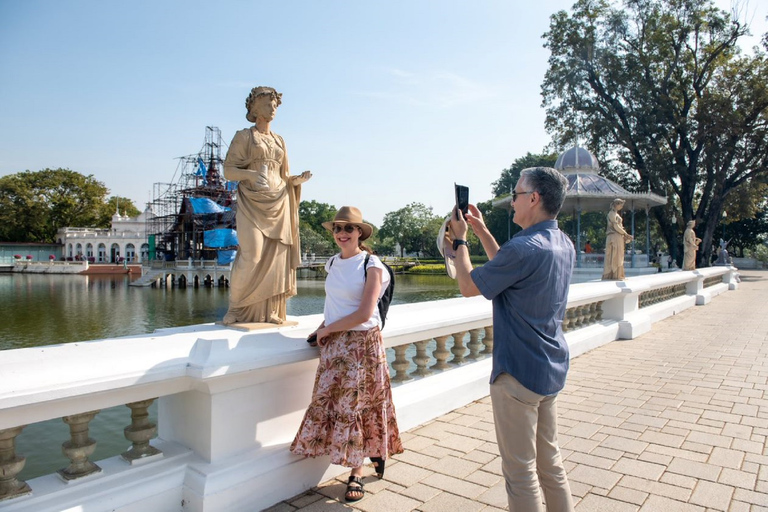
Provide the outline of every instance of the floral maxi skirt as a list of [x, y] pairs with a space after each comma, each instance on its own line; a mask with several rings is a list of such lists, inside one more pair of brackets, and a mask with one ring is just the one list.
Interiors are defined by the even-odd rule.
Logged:
[[353, 468], [362, 466], [366, 457], [382, 457], [403, 452], [393, 404], [388, 367], [379, 328], [374, 328], [366, 331], [348, 331], [333, 333], [321, 350], [312, 398], [298, 432], [290, 448], [292, 453], [312, 457], [330, 455], [331, 463]]

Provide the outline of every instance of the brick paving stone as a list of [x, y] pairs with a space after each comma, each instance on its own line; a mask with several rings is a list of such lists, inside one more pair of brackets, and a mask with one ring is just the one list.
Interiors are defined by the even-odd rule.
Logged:
[[584, 497], [575, 508], [576, 512], [635, 512], [641, 508], [636, 505], [608, 497], [593, 495], [589, 495]]
[[617, 485], [609, 492], [608, 497], [614, 499], [640, 506], [644, 503], [649, 495], [648, 493], [631, 489]]
[[615, 464], [615, 460], [595, 456], [578, 452], [574, 452], [567, 457], [568, 462], [579, 464], [583, 464], [588, 466], [605, 469], [611, 469]]
[[425, 502], [434, 497], [443, 491], [421, 483], [416, 484], [405, 488], [400, 492], [404, 495], [415, 499], [421, 502]]
[[463, 480], [487, 487], [495, 486], [498, 482], [503, 481], [502, 476], [484, 471], [480, 470], [472, 473], [463, 478], [465, 479]]
[[720, 448], [721, 447], [715, 447], [712, 452], [708, 461], [708, 463], [726, 468], [740, 469], [744, 460], [745, 452], [736, 450]]
[[640, 509], [640, 512], [705, 512], [706, 509], [703, 507], [682, 502], [660, 496], [653, 496], [652, 494]]
[[386, 490], [373, 495], [366, 493], [364, 499], [354, 503], [354, 508], [368, 512], [409, 512], [419, 507], [423, 506], [419, 501], [404, 495], [391, 492]]
[[464, 478], [470, 474], [478, 470], [483, 465], [468, 460], [459, 458], [452, 456], [447, 456], [431, 464], [424, 468], [434, 472], [444, 474], [458, 478]]
[[477, 449], [463, 455], [464, 459], [483, 464], [486, 464], [496, 458], [496, 456], [487, 452], [481, 450]]
[[679, 458], [674, 458], [667, 468], [669, 472], [706, 480], [716, 481], [722, 469], [721, 467], [717, 466], [688, 460]]
[[650, 480], [658, 480], [666, 468], [664, 465], [625, 458], [619, 460], [611, 469], [614, 472], [638, 477]]
[[620, 481], [619, 485], [647, 493], [651, 495], [656, 495], [670, 498], [681, 501], [687, 501], [692, 493], [691, 489], [687, 489], [679, 486], [660, 482], [655, 482], [631, 476], [623, 476]]
[[694, 490], [689, 502], [695, 504], [701, 505], [711, 509], [726, 511], [728, 510], [734, 491], [733, 487], [726, 485], [709, 482], [701, 480]]
[[594, 486], [610, 489], [622, 478], [622, 475], [611, 471], [582, 464], [578, 464], [572, 471], [568, 472], [568, 479]]
[[762, 492], [749, 491], [744, 489], [736, 488], [734, 494], [734, 499], [739, 501], [743, 501], [751, 504], [760, 506], [764, 507], [768, 507], [768, 493]]
[[717, 482], [735, 487], [739, 487], [750, 490], [754, 488], [757, 481], [757, 475], [743, 471], [736, 470], [728, 468], [724, 468], [719, 477]]
[[419, 511], [428, 512], [462, 511], [473, 512], [483, 510], [485, 505], [476, 501], [452, 494], [446, 492], [442, 492], [430, 500], [419, 507]]
[[508, 508], [508, 501], [505, 484], [503, 480], [492, 486], [486, 491], [477, 497], [477, 500], [482, 503], [489, 505], [495, 508], [504, 509]]
[[645, 431], [638, 439], [638, 440], [654, 444], [676, 448], [680, 448], [685, 439], [683, 436], [673, 435], [650, 431]]
[[432, 474], [423, 480], [422, 483], [450, 493], [465, 497], [470, 499], [474, 499], [488, 489], [486, 487], [445, 475], [439, 474]]

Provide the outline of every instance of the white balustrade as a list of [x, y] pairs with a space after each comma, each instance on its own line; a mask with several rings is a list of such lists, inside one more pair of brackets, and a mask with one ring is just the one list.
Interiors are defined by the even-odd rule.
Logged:
[[[0, 508], [5, 512], [41, 512], [65, 510], [165, 511], [183, 509], [191, 511], [224, 510], [234, 512], [266, 508], [346, 471], [322, 458], [297, 457], [287, 451], [310, 399], [317, 363], [317, 349], [308, 346], [304, 339], [320, 322], [321, 314], [290, 318], [299, 325], [248, 332], [213, 324], [159, 330], [149, 335], [4, 351], [0, 362]], [[386, 348], [393, 351], [393, 393], [400, 429], [407, 430], [487, 395], [493, 340], [491, 303], [480, 297], [391, 306], [384, 335]], [[737, 288], [733, 267], [712, 267], [689, 272], [677, 272], [632, 278], [624, 282], [595, 282], [572, 285], [569, 294], [566, 338], [573, 357], [613, 340], [631, 338], [648, 331], [653, 323], [688, 307], [708, 304], [715, 295]], [[25, 425], [63, 417], [73, 432], [63, 448], [73, 462], [60, 478], [52, 467], [51, 474], [22, 482], [16, 478], [24, 463], [24, 455], [16, 453], [15, 442]], [[88, 436], [88, 423], [98, 410], [125, 404], [132, 410], [124, 435], [133, 444], [125, 454], [94, 462], [88, 458], [96, 441]], [[149, 422], [146, 407], [158, 396], [158, 425]], [[468, 331], [469, 344], [462, 342]]]

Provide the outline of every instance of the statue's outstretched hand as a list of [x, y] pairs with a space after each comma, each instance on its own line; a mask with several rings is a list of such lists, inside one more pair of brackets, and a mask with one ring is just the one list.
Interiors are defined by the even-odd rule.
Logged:
[[299, 175], [297, 175], [291, 176], [291, 181], [293, 185], [300, 185], [306, 182], [310, 179], [311, 179], [312, 175], [310, 171], [305, 171]]

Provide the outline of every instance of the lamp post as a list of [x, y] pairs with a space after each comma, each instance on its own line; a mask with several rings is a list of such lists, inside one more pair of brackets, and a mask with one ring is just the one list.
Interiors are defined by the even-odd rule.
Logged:
[[727, 216], [727, 213], [724, 209], [722, 213], [723, 225], [723, 232], [722, 239], [724, 243], [726, 241], [725, 234], [725, 224]]

